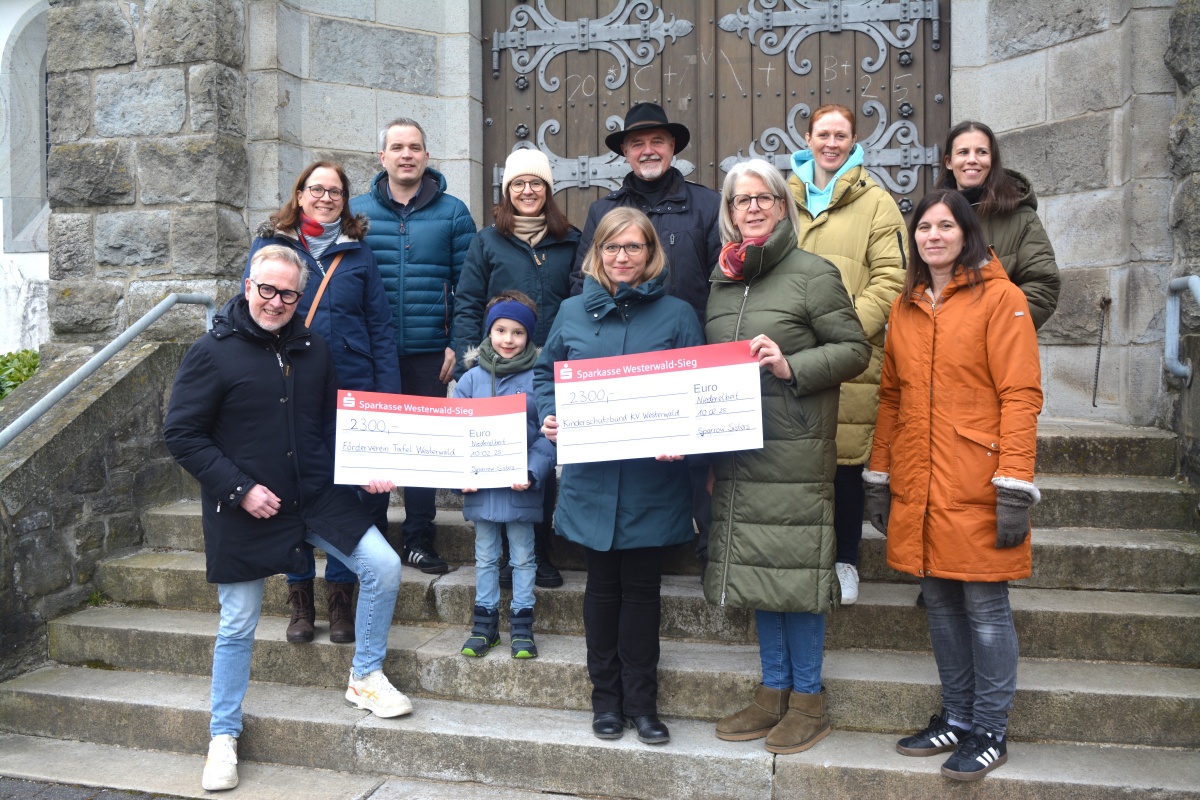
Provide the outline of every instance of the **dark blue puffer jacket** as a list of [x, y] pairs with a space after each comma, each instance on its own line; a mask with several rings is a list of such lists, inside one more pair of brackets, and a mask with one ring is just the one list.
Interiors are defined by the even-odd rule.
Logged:
[[372, 251], [361, 242], [342, 235], [317, 260], [299, 240], [295, 231], [279, 231], [268, 221], [258, 228], [247, 258], [243, 279], [248, 278], [252, 258], [260, 248], [270, 245], [284, 245], [296, 251], [309, 267], [308, 282], [294, 314], [301, 320], [305, 320], [325, 274], [339, 253], [343, 255], [320, 301], [310, 329], [322, 337], [330, 347], [341, 389], [395, 393], [402, 392], [392, 313]]
[[415, 208], [404, 219], [387, 192], [387, 173], [383, 170], [374, 177], [369, 192], [351, 199], [351, 213], [366, 215], [371, 222], [365, 241], [375, 255], [387, 295], [391, 302], [399, 356], [438, 352], [453, 345], [454, 292], [469, 245], [476, 232], [475, 224], [464, 202], [446, 192], [446, 179], [434, 169], [427, 168]]

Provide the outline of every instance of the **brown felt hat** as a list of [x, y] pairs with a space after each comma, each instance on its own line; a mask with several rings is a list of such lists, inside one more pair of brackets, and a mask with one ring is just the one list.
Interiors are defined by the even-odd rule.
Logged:
[[605, 145], [613, 152], [623, 156], [622, 145], [626, 135], [639, 129], [664, 128], [675, 138], [675, 154], [685, 149], [690, 140], [690, 133], [687, 127], [679, 123], [670, 123], [663, 108], [656, 103], [637, 103], [631, 107], [624, 120], [624, 128], [605, 137]]

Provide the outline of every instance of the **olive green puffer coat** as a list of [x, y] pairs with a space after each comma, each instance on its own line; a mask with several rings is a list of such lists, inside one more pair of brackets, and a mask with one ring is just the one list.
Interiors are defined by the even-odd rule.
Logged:
[[839, 178], [833, 190], [829, 207], [814, 218], [806, 207], [807, 198], [804, 185], [794, 173], [788, 180], [800, 215], [799, 246], [830, 261], [839, 269], [857, 315], [872, 348], [870, 363], [865, 371], [842, 384], [837, 437], [838, 465], [864, 464], [870, 455], [877, 412], [885, 328], [892, 304], [903, 286], [907, 258], [905, 224], [896, 203], [889, 194], [876, 184], [863, 166], [850, 169]]
[[833, 480], [835, 469], [839, 384], [864, 370], [871, 351], [838, 271], [830, 262], [797, 248], [792, 225], [785, 217], [762, 248], [747, 248], [743, 281], [730, 280], [716, 267], [707, 308], [706, 336], [709, 343], [747, 340], [764, 333], [780, 346], [795, 376], [791, 385], [761, 370], [764, 448], [714, 455], [713, 519], [704, 589], [710, 603], [775, 611], [830, 612], [840, 601], [839, 583], [834, 570], [836, 544], [833, 526]]
[[[1023, 194], [1017, 208], [1010, 214], [980, 218], [985, 241], [995, 252], [1009, 278], [1025, 295], [1035, 329], [1040, 329], [1056, 309], [1060, 288], [1060, 277], [1053, 248], [1036, 212], [1037, 199], [1028, 178], [1013, 169], [1004, 170], [1017, 184]], [[952, 173], [947, 169], [944, 184], [951, 188], [957, 188]]]

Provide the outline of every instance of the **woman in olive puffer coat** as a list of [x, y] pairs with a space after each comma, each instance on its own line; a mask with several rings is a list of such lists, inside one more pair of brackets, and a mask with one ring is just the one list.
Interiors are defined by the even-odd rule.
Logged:
[[838, 606], [841, 591], [834, 568], [833, 492], [840, 383], [865, 369], [871, 351], [838, 271], [831, 263], [796, 247], [796, 212], [780, 172], [765, 161], [753, 160], [736, 165], [726, 178], [720, 219], [725, 247], [712, 277], [705, 334], [709, 343], [748, 340], [760, 363], [764, 447], [714, 455], [713, 523], [704, 589], [710, 603], [755, 609], [764, 679], [751, 706], [718, 722], [717, 736], [730, 741], [766, 737], [769, 752], [788, 753], [806, 750], [830, 732], [820, 677], [826, 614]]

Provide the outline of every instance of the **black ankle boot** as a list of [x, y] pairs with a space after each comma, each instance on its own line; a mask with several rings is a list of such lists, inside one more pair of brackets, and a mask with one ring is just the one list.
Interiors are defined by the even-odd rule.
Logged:
[[554, 588], [561, 587], [564, 582], [559, 570], [553, 565], [550, 559], [551, 540], [553, 536], [552, 529], [548, 526], [537, 525], [535, 528], [534, 551], [536, 571], [535, 576], [535, 586], [542, 588]]

